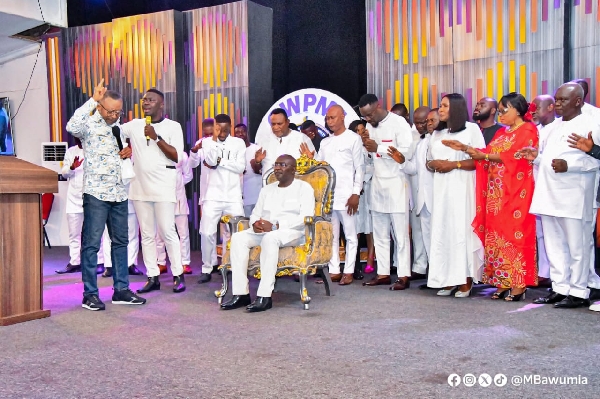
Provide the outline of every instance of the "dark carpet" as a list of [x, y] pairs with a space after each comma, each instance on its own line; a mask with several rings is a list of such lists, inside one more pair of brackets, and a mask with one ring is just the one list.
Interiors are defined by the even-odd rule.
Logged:
[[[281, 279], [273, 296], [274, 309], [258, 314], [247, 314], [244, 310], [220, 311], [213, 293], [220, 285], [218, 274], [209, 284], [197, 285], [200, 262], [199, 252], [193, 254], [194, 275], [186, 276], [187, 292], [175, 295], [170, 288], [171, 275], [162, 275], [162, 291], [147, 294], [148, 303], [144, 306], [111, 305], [112, 280], [99, 277], [100, 293], [108, 308], [103, 312], [92, 312], [81, 308], [81, 274], [57, 275], [53, 272], [68, 263], [67, 248], [45, 249], [44, 282], [45, 308], [53, 310], [50, 318], [0, 328], [2, 363], [0, 370], [0, 398], [435, 398], [492, 397], [497, 398], [597, 398], [600, 386], [600, 314], [585, 309], [565, 310], [530, 303], [532, 298], [547, 294], [543, 289], [530, 289], [525, 302], [514, 303], [494, 302], [488, 299], [493, 289], [486, 286], [477, 286], [472, 297], [464, 299], [436, 297], [435, 290], [418, 290], [419, 280], [405, 292], [390, 292], [387, 287], [362, 287], [360, 281], [344, 288], [336, 286], [336, 296], [326, 298], [324, 288], [309, 278], [310, 311], [303, 310], [299, 298], [299, 285], [290, 278]], [[507, 376], [506, 386], [449, 386], [448, 377], [451, 373], [495, 376], [498, 372]], [[579, 377], [588, 384], [543, 385], [542, 377]], [[510, 379], [537, 374], [529, 384], [513, 386]], [[139, 288], [145, 280], [145, 276], [133, 276], [130, 287]], [[257, 283], [251, 279], [251, 294], [255, 295]]]

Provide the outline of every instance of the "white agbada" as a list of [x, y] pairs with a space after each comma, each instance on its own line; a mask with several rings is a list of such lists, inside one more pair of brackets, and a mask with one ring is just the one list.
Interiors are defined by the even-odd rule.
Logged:
[[[261, 279], [256, 296], [270, 297], [274, 288], [279, 251], [279, 247], [301, 245], [304, 241], [304, 219], [308, 216], [314, 216], [315, 200], [314, 191], [311, 185], [303, 181], [296, 179], [288, 187], [280, 188], [279, 182], [275, 182], [262, 188], [259, 198], [250, 218], [250, 228], [232, 235], [230, 251], [231, 257], [232, 283], [232, 295], [245, 295], [249, 293], [248, 280], [247, 274], [250, 248], [260, 245], [261, 249], [260, 259]], [[279, 229], [264, 233], [254, 233], [252, 226], [259, 219], [266, 220], [274, 224], [279, 224]]]
[[290, 129], [290, 133], [286, 136], [279, 138], [273, 134], [269, 135], [265, 140], [257, 143], [266, 153], [265, 157], [262, 162], [262, 169], [263, 177], [266, 177], [266, 173], [272, 168], [274, 163], [279, 156], [285, 154], [290, 155], [296, 159], [300, 157], [300, 144], [305, 143], [312, 152], [316, 149], [309, 137], [302, 133]]
[[431, 215], [430, 210], [432, 206], [433, 196], [433, 174], [426, 168], [427, 154], [430, 139], [431, 135], [427, 134], [423, 139], [419, 139], [412, 162], [415, 165], [416, 173], [410, 176], [411, 189], [413, 205], [411, 211], [411, 217], [410, 221], [412, 233], [413, 249], [413, 271], [416, 273], [425, 274], [427, 269], [431, 238]]
[[[591, 130], [594, 142], [600, 142], [600, 128], [595, 120], [588, 115], [582, 114], [568, 121], [556, 121], [556, 126], [550, 133], [543, 149], [534, 162], [539, 168], [530, 212], [541, 216], [547, 255], [550, 263], [550, 275], [553, 291], [563, 295], [570, 295], [580, 298], [588, 298], [589, 294], [588, 286], [591, 266], [591, 260], [593, 247], [589, 245], [593, 230], [593, 223], [595, 219], [595, 206], [597, 172], [600, 165], [599, 161], [577, 149], [569, 147], [567, 140], [570, 134], [574, 133], [586, 137]], [[555, 173], [551, 165], [553, 159], [562, 159], [567, 162], [568, 170], [564, 173]]]
[[[204, 149], [200, 148], [196, 153], [190, 151], [188, 160], [188, 164], [191, 169], [195, 168], [200, 166], [200, 183], [198, 196], [199, 196], [198, 204], [202, 206], [202, 199], [206, 191], [208, 180], [208, 172], [210, 169], [204, 165]], [[196, 145], [205, 140], [212, 140], [212, 136], [207, 136], [209, 137], [204, 137], [198, 140], [195, 144]]]
[[363, 189], [359, 204], [359, 212], [357, 222], [357, 233], [362, 234], [372, 234], [372, 220], [369, 200], [370, 202], [371, 181], [373, 173], [373, 159], [370, 153], [363, 148]]
[[358, 246], [357, 225], [357, 215], [348, 215], [346, 204], [351, 195], [360, 195], [362, 188], [364, 169], [363, 147], [362, 140], [359, 135], [349, 130], [345, 130], [342, 134], [329, 136], [321, 141], [319, 152], [315, 156], [316, 160], [327, 162], [335, 171], [336, 181], [334, 194], [332, 218], [333, 234], [333, 240], [332, 257], [329, 263], [330, 274], [340, 274], [339, 244], [340, 234], [340, 222], [343, 226], [346, 240], [346, 248], [344, 274], [350, 274], [354, 272]]
[[[435, 173], [433, 177], [433, 206], [431, 210], [431, 242], [429, 264], [428, 287], [439, 288], [466, 284], [468, 276], [472, 278], [474, 282], [480, 281], [483, 269], [483, 246], [480, 240], [473, 230], [472, 223], [476, 213], [475, 190], [475, 171], [459, 170], [455, 169], [447, 173]], [[462, 143], [475, 148], [485, 148], [484, 138], [478, 126], [468, 121], [464, 130], [452, 134], [446, 129], [434, 132], [430, 140], [430, 160], [445, 160], [456, 162], [471, 159], [466, 153], [454, 150], [442, 144], [441, 140], [456, 140]]]
[[[371, 124], [367, 125], [370, 138], [377, 143], [377, 151], [372, 153], [374, 170], [371, 185], [370, 202], [373, 225], [373, 239], [378, 260], [377, 265], [377, 275], [390, 275], [390, 232], [394, 233], [394, 240], [395, 246], [394, 257], [397, 261], [398, 277], [411, 276], [410, 253], [410, 245], [408, 232], [409, 216], [409, 201], [410, 191], [408, 179], [406, 175], [413, 166], [410, 160], [413, 154], [413, 138], [411, 129], [405, 119], [389, 111], [385, 118], [375, 128]], [[386, 153], [391, 145], [404, 155], [406, 161], [400, 165]]]

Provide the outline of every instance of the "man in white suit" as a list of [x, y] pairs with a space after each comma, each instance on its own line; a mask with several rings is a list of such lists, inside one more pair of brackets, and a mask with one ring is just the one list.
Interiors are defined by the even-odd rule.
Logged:
[[405, 119], [382, 108], [376, 96], [372, 94], [364, 94], [359, 101], [360, 113], [368, 123], [369, 139], [363, 139], [364, 147], [374, 156], [374, 171], [372, 180], [371, 201], [371, 208], [373, 224], [373, 234], [376, 252], [378, 258], [377, 267], [377, 276], [362, 285], [371, 286], [391, 283], [390, 270], [390, 232], [394, 234], [395, 251], [398, 262], [397, 267], [398, 279], [390, 289], [395, 290], [403, 290], [409, 287], [409, 278], [411, 274], [410, 255], [410, 244], [408, 236], [409, 214], [409, 186], [407, 177], [404, 170], [413, 154], [413, 138], [411, 129]]

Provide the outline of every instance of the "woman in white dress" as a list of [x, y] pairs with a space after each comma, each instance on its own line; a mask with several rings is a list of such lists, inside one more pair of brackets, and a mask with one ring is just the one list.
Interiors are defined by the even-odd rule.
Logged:
[[462, 95], [454, 93], [443, 96], [439, 109], [440, 121], [446, 122], [447, 128], [433, 133], [430, 142], [427, 165], [428, 169], [434, 172], [433, 183], [433, 208], [431, 212], [431, 249], [429, 264], [428, 287], [443, 288], [437, 292], [438, 296], [450, 296], [456, 288], [455, 297], [462, 298], [469, 296], [473, 282], [480, 281], [483, 265], [483, 245], [473, 230], [472, 223], [476, 213], [475, 192], [475, 164], [466, 153], [454, 150], [442, 144], [442, 140], [455, 140], [475, 148], [482, 148], [486, 145], [483, 136], [478, 126], [468, 121], [469, 116], [465, 99]]

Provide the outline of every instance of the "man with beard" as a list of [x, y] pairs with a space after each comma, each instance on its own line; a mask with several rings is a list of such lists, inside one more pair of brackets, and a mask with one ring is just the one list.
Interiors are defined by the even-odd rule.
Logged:
[[[295, 179], [296, 165], [296, 159], [289, 155], [281, 155], [274, 162], [274, 174], [277, 181], [262, 188], [259, 198], [250, 218], [251, 229], [241, 231], [232, 235], [230, 251], [231, 256], [232, 288], [233, 296], [231, 300], [220, 305], [223, 310], [230, 310], [245, 306], [249, 312], [259, 312], [272, 308], [271, 296], [274, 286], [280, 247], [301, 245], [305, 237], [305, 217], [314, 216], [314, 191], [311, 185], [299, 179]], [[247, 275], [250, 249], [259, 245], [261, 246], [260, 260], [261, 278], [255, 301], [251, 304], [249, 292], [249, 283]]]
[[498, 106], [497, 101], [491, 98], [485, 97], [478, 101], [472, 115], [473, 119], [479, 126], [483, 134], [486, 146], [492, 141], [496, 133], [503, 125], [496, 123], [495, 119]]
[[594, 120], [581, 112], [583, 101], [583, 89], [575, 83], [567, 83], [560, 86], [555, 95], [555, 113], [562, 118], [549, 134], [542, 152], [538, 154], [538, 150], [531, 148], [521, 150], [521, 155], [539, 165], [538, 175], [531, 205], [530, 212], [541, 216], [547, 253], [550, 264], [550, 275], [552, 282], [552, 292], [546, 297], [534, 299], [534, 303], [543, 304], [553, 303], [555, 308], [575, 308], [589, 305], [589, 291], [588, 287], [590, 247], [584, 238], [592, 236], [595, 194], [594, 190], [596, 173], [600, 164], [597, 160], [576, 149], [569, 147], [568, 136], [573, 133], [584, 137], [590, 132], [595, 141], [600, 140], [600, 128]]
[[133, 152], [135, 177], [130, 186], [130, 198], [133, 202], [141, 230], [143, 259], [146, 266], [148, 281], [137, 293], [143, 293], [160, 289], [159, 276], [160, 272], [157, 261], [156, 232], [164, 239], [170, 261], [173, 278], [173, 292], [179, 293], [185, 290], [180, 243], [175, 224], [176, 184], [176, 164], [181, 161], [184, 147], [182, 129], [180, 124], [165, 117], [164, 112], [164, 94], [153, 87], [145, 93], [142, 99], [142, 108], [146, 119], [135, 119], [122, 126], [123, 134], [131, 140]]

